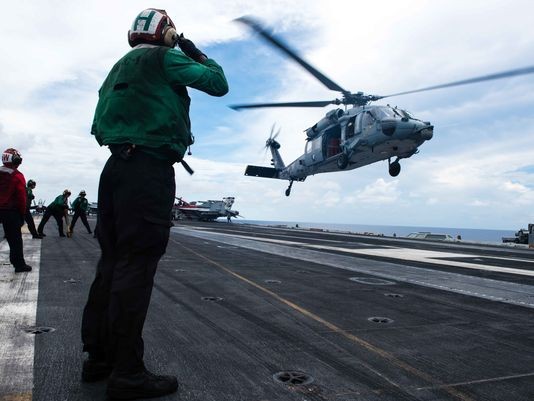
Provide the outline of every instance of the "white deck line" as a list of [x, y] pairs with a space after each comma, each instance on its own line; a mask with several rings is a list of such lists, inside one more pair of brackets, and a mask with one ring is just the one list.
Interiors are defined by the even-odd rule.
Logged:
[[5, 239], [0, 242], [0, 401], [8, 400], [27, 401], [32, 400], [35, 335], [24, 332], [24, 328], [35, 326], [36, 322], [37, 301], [39, 280], [39, 270], [41, 251], [41, 241], [32, 239], [30, 234], [23, 234], [25, 261], [33, 268], [32, 272], [15, 274], [13, 266], [9, 262], [9, 247]]
[[[462, 274], [406, 265], [396, 265], [390, 262], [374, 261], [370, 263], [356, 263], [357, 253], [352, 256], [321, 252], [316, 250], [297, 247], [294, 245], [307, 245], [302, 243], [277, 240], [278, 244], [264, 238], [253, 237], [243, 238], [244, 236], [195, 230], [191, 228], [175, 227], [173, 231], [187, 235], [263, 252], [310, 262], [376, 276], [386, 279], [408, 283], [466, 295], [530, 308], [534, 308], [534, 286]], [[435, 264], [435, 260], [426, 258], [426, 262]], [[406, 260], [402, 255], [395, 255], [400, 259]], [[519, 274], [509, 270], [508, 274]]]

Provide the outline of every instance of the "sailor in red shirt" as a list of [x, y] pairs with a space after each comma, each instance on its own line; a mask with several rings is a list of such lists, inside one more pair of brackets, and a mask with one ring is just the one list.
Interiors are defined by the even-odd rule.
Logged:
[[22, 162], [21, 154], [15, 149], [9, 148], [4, 151], [2, 155], [2, 160], [3, 166], [0, 166], [0, 222], [3, 225], [4, 233], [10, 248], [10, 262], [14, 267], [16, 273], [24, 272], [28, 272], [33, 269], [25, 263], [23, 252], [23, 244], [21, 232], [21, 227], [24, 223], [24, 215], [26, 207], [26, 184], [25, 179], [22, 173], [18, 171], [18, 167]]

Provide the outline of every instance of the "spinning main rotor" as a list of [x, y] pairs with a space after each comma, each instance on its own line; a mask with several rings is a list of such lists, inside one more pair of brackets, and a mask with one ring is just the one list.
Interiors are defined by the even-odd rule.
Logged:
[[527, 67], [481, 76], [453, 82], [382, 96], [378, 95], [371, 95], [360, 92], [353, 93], [343, 88], [315, 68], [303, 59], [293, 50], [279, 39], [273, 37], [272, 33], [265, 28], [257, 21], [250, 17], [246, 16], [235, 20], [248, 26], [262, 37], [269, 43], [280, 50], [299, 64], [330, 90], [341, 92], [341, 99], [328, 100], [324, 101], [308, 101], [273, 103], [261, 103], [234, 105], [229, 107], [235, 110], [254, 108], [277, 107], [324, 107], [331, 104], [338, 105], [344, 105], [363, 106], [371, 102], [390, 97], [444, 88], [464, 85], [516, 76], [534, 73], [534, 66]]

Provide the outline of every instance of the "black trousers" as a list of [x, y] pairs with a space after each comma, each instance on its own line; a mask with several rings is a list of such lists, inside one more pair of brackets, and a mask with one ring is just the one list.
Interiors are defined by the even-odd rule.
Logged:
[[38, 235], [32, 215], [30, 209], [26, 209], [25, 216], [24, 214], [24, 219], [32, 236], [36, 236]]
[[76, 210], [73, 216], [70, 226], [70, 231], [72, 232], [76, 223], [76, 222], [79, 217], [86, 228], [89, 233], [91, 233], [92, 232], [88, 222], [87, 217], [85, 211], [81, 210]]
[[6, 239], [10, 248], [10, 263], [16, 268], [20, 268], [26, 265], [23, 254], [23, 243], [21, 231], [22, 221], [22, 216], [18, 210], [0, 210], [0, 222], [2, 223]]
[[58, 210], [52, 207], [47, 207], [40, 223], [37, 230], [39, 234], [43, 234], [44, 227], [52, 215], [57, 222], [59, 235], [64, 237], [63, 222], [63, 210]]
[[83, 350], [93, 358], [105, 359], [114, 366], [116, 374], [136, 373], [144, 369], [143, 359], [144, 349], [142, 332], [150, 300], [157, 265], [167, 246], [171, 223], [171, 213], [175, 192], [174, 169], [170, 163], [160, 161], [140, 152], [135, 152], [126, 159], [114, 154], [108, 160], [101, 174], [98, 197], [98, 239], [101, 249], [101, 257], [97, 265], [96, 276], [92, 284], [82, 318], [82, 332]]

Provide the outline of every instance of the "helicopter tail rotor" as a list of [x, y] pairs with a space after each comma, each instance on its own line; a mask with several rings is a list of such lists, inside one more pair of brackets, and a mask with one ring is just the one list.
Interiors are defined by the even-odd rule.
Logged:
[[271, 148], [278, 149], [280, 148], [280, 144], [276, 141], [276, 139], [280, 133], [281, 129], [279, 127], [275, 134], [275, 132], [274, 132], [276, 125], [274, 123], [271, 129], [269, 137], [266, 142], [265, 149], [266, 150]]

